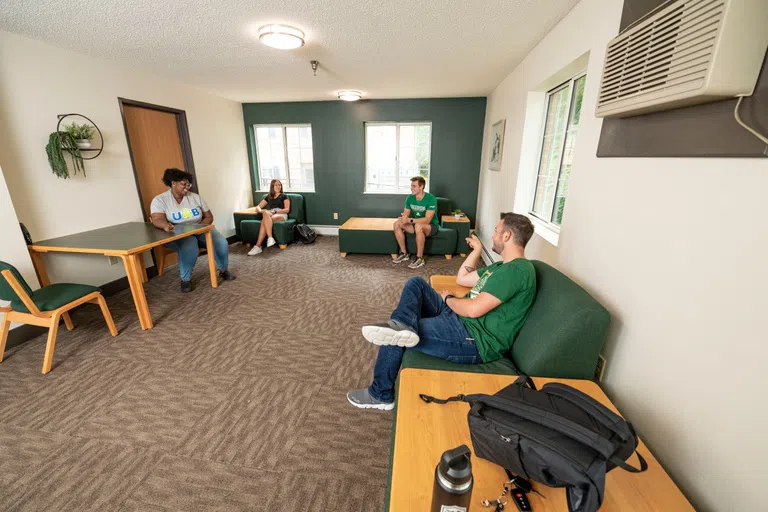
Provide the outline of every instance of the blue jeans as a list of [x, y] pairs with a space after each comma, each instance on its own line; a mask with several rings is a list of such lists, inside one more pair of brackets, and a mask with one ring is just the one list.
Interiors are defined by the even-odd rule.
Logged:
[[457, 314], [445, 304], [440, 295], [423, 278], [413, 277], [406, 282], [398, 305], [390, 318], [418, 333], [420, 341], [416, 346], [408, 349], [396, 346], [380, 346], [374, 370], [373, 384], [369, 387], [369, 392], [373, 398], [383, 402], [392, 402], [394, 398], [394, 384], [399, 371], [405, 350], [414, 350], [455, 363], [466, 364], [475, 364], [483, 362], [474, 341]]
[[[196, 261], [199, 255], [199, 248], [206, 248], [205, 234], [189, 236], [164, 245], [178, 254], [180, 275], [182, 281], [189, 281]], [[214, 253], [214, 257], [217, 269], [222, 271], [228, 269], [228, 242], [215, 228], [211, 230]]]

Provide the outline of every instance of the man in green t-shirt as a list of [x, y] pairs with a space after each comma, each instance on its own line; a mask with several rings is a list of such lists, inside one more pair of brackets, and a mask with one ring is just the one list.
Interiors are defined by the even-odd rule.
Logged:
[[[425, 265], [423, 255], [426, 238], [438, 233], [439, 221], [437, 217], [437, 200], [435, 196], [424, 191], [426, 182], [422, 176], [412, 177], [410, 186], [411, 194], [406, 199], [403, 212], [394, 224], [393, 227], [400, 251], [392, 263], [400, 263], [410, 259], [409, 268], [415, 269]], [[415, 234], [417, 253], [414, 259], [407, 253], [405, 232]]]
[[398, 305], [387, 323], [363, 326], [362, 333], [367, 341], [380, 346], [374, 370], [373, 381], [370, 387], [351, 391], [347, 395], [348, 401], [356, 407], [389, 410], [394, 407], [394, 386], [405, 350], [409, 349], [457, 363], [467, 364], [486, 363], [498, 360], [509, 351], [516, 336], [526, 319], [536, 293], [536, 274], [532, 263], [525, 258], [524, 249], [534, 232], [533, 224], [525, 215], [503, 212], [492, 237], [493, 251], [501, 256], [501, 260], [477, 271], [483, 245], [475, 235], [466, 239], [472, 250], [457, 274], [457, 284], [472, 288], [463, 298], [455, 297], [446, 291], [438, 293], [422, 278], [413, 277], [406, 282]]

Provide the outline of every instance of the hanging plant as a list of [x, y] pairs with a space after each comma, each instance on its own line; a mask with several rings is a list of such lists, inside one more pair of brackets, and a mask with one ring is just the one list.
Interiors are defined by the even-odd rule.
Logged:
[[65, 179], [70, 177], [66, 161], [64, 157], [64, 151], [67, 151], [71, 156], [74, 167], [74, 174], [81, 170], [85, 177], [84, 163], [79, 149], [75, 139], [69, 132], [59, 131], [50, 134], [48, 143], [45, 148], [52, 171], [57, 177]]

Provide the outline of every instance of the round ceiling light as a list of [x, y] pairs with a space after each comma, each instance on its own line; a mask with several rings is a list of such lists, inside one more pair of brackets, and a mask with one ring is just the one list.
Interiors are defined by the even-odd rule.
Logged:
[[353, 91], [346, 90], [338, 92], [338, 98], [345, 101], [356, 101], [361, 99], [361, 93], [358, 91]]
[[262, 43], [273, 48], [284, 50], [296, 49], [304, 45], [304, 32], [297, 28], [285, 25], [277, 24], [271, 24], [260, 27], [258, 31], [259, 38]]

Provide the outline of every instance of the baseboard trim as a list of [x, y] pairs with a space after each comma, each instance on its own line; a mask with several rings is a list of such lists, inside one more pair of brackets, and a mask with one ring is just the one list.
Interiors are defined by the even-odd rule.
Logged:
[[47, 332], [49, 330], [44, 327], [29, 325], [21, 325], [15, 328], [14, 328], [9, 331], [6, 346], [6, 351], [18, 346]]
[[316, 231], [316, 233], [320, 235], [333, 236], [338, 236], [339, 232], [339, 226], [317, 225], [310, 225], [311, 228]]
[[[16, 347], [38, 336], [47, 332], [47, 328], [28, 325], [21, 325], [10, 330], [6, 346], [6, 350]], [[104, 297], [109, 297], [129, 288], [128, 277], [122, 277], [110, 282], [100, 285], [101, 290]], [[157, 269], [154, 265], [147, 268], [147, 275], [150, 280], [158, 275]], [[236, 237], [232, 236], [226, 239], [230, 245], [236, 241]]]

